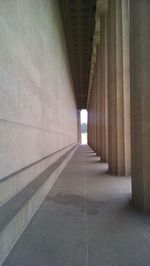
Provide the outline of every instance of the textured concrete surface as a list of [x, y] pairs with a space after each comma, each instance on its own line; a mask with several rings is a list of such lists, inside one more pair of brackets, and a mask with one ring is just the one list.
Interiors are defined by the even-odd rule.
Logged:
[[0, 45], [0, 139], [0, 163], [1, 167], [0, 172], [0, 179], [8, 175], [72, 143], [76, 143], [77, 137], [76, 106], [73, 88], [72, 76], [71, 75], [61, 18], [57, 0], [20, 0], [8, 1], [2, 0], [0, 3], [1, 16], [0, 14], [0, 34], [1, 38]]
[[22, 236], [6, 260], [3, 266], [35, 266], [117, 266], [142, 266], [149, 265], [150, 257], [149, 247], [150, 245], [150, 217], [142, 214], [134, 210], [130, 203], [131, 193], [131, 183], [130, 178], [111, 176], [107, 174], [107, 164], [103, 163], [99, 163], [99, 158], [86, 146], [80, 146], [67, 166], [53, 188], [24, 232]]

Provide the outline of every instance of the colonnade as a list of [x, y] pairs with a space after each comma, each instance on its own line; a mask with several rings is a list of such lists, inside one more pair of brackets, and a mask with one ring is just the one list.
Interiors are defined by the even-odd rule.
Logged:
[[108, 162], [110, 174], [121, 176], [132, 176], [132, 199], [135, 205], [145, 211], [150, 211], [150, 84], [150, 53], [149, 49], [150, 45], [150, 15], [149, 17], [150, 4], [150, 0], [112, 0], [104, 1], [98, 0], [96, 8], [95, 25], [95, 31], [93, 39], [93, 52], [91, 61], [88, 100], [88, 143], [92, 148], [100, 157], [102, 162]]

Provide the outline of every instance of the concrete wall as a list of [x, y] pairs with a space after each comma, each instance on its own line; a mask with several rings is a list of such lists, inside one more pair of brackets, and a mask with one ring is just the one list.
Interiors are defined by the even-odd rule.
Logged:
[[2, 0], [0, 3], [0, 96], [0, 178], [7, 176], [16, 171], [23, 168], [60, 149], [77, 141], [76, 105], [73, 90], [73, 84], [65, 41], [61, 18], [57, 0]]

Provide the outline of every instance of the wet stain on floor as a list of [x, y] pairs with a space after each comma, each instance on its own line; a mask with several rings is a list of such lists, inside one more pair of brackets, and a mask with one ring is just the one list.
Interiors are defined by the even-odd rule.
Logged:
[[85, 213], [85, 212], [89, 215], [95, 215], [99, 213], [99, 208], [103, 207], [101, 206], [107, 203], [103, 202], [87, 199], [86, 200], [84, 196], [68, 194], [68, 195], [61, 193], [56, 194], [58, 195], [53, 196], [49, 196], [48, 195], [47, 200], [54, 202], [58, 204], [65, 205], [69, 205], [73, 206], [80, 209], [79, 210], [79, 211]]

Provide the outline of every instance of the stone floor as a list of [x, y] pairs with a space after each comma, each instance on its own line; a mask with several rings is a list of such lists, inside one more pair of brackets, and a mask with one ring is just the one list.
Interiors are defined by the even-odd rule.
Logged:
[[117, 177], [108, 175], [107, 170], [107, 164], [99, 162], [99, 158], [91, 151], [89, 147], [83, 145], [78, 148], [76, 152], [45, 200], [4, 263], [5, 266], [96, 266], [136, 266], [146, 266], [150, 265], [150, 216], [143, 215], [135, 210], [130, 203], [131, 193], [131, 182], [129, 177]]

